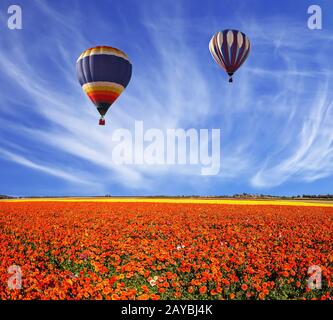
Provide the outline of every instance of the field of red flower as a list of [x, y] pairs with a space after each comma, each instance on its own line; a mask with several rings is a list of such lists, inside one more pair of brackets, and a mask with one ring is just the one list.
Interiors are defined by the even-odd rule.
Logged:
[[[1, 202], [0, 207], [0, 269], [0, 299], [312, 299], [333, 299], [333, 208], [267, 205], [222, 205], [200, 204], [71, 202], [25, 202], [19, 203]], [[311, 290], [307, 284], [309, 266], [317, 265], [321, 268], [322, 289]], [[8, 281], [14, 276], [7, 271], [11, 265], [20, 266], [22, 273], [22, 286], [21, 290], [8, 288]]]

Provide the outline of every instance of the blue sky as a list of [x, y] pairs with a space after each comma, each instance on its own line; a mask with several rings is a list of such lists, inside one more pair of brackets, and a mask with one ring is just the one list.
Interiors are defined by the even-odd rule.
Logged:
[[[7, 8], [14, 2], [5, 0], [0, 3], [0, 136], [0, 194], [21, 195], [128, 195], [191, 194], [214, 195], [246, 192], [287, 195], [309, 193], [332, 193], [333, 177], [333, 93], [331, 89], [333, 60], [331, 56], [333, 41], [333, 4], [326, 1], [274, 1], [267, 5], [267, 1], [220, 0], [200, 2], [194, 1], [156, 1], [150, 0], [122, 1], [16, 1], [23, 9], [23, 29], [14, 31], [7, 28]], [[142, 120], [146, 129], [188, 128], [221, 128], [221, 170], [217, 176], [200, 176], [200, 170], [189, 165], [161, 166], [136, 165], [120, 166], [110, 162], [112, 146], [111, 136], [116, 128], [127, 128], [133, 132], [135, 120]], [[108, 113], [106, 128], [97, 126], [97, 112], [82, 92], [76, 78], [75, 61], [85, 48], [103, 44], [120, 48], [128, 54], [133, 64], [133, 77], [127, 89]], [[208, 43], [214, 32], [229, 28], [242, 30], [250, 39], [253, 48], [247, 61], [236, 74], [234, 83], [230, 86], [225, 75], [212, 59], [208, 50]], [[311, 30], [307, 28], [307, 9], [310, 4], [319, 4], [323, 12], [323, 30]]]

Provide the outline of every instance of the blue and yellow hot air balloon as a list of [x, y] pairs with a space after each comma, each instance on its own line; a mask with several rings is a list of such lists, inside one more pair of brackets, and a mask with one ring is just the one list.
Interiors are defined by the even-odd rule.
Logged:
[[85, 50], [77, 60], [76, 68], [78, 79], [84, 91], [95, 105], [101, 116], [99, 123], [101, 125], [105, 125], [104, 117], [110, 107], [127, 86], [130, 80], [132, 72], [132, 65], [127, 55], [120, 50], [109, 46], [99, 46]]

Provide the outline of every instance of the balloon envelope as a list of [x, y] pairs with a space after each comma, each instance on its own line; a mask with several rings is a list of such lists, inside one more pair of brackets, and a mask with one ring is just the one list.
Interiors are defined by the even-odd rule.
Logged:
[[229, 82], [232, 82], [232, 76], [245, 61], [249, 54], [251, 45], [249, 40], [247, 36], [242, 32], [236, 30], [226, 29], [228, 30], [221, 31], [214, 34], [210, 41], [209, 45], [209, 49], [215, 61], [219, 65], [229, 74], [230, 78]]
[[84, 91], [95, 105], [102, 118], [104, 116], [110, 107], [127, 86], [130, 80], [132, 72], [132, 65], [127, 55], [120, 50], [109, 46], [99, 46], [85, 50], [77, 60], [76, 68], [78, 79]]

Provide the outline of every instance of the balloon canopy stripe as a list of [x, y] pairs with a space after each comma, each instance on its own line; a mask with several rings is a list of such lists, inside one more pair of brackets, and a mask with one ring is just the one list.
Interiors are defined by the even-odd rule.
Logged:
[[91, 92], [109, 91], [114, 92], [120, 95], [125, 88], [121, 85], [116, 83], [110, 82], [94, 82], [92, 83], [87, 83], [82, 86], [82, 87], [86, 94], [93, 93]]
[[97, 105], [101, 103], [105, 104], [108, 103], [111, 105], [119, 96], [119, 94], [104, 92], [102, 92], [97, 94], [95, 93], [88, 94], [89, 97], [95, 105]]
[[128, 57], [125, 53], [118, 49], [112, 47], [102, 46], [96, 46], [98, 47], [88, 49], [83, 52], [78, 59], [77, 62], [85, 57], [93, 55], [102, 55], [100, 54], [108, 55], [112, 55], [120, 57], [130, 62]]
[[124, 89], [124, 87], [118, 84], [109, 82], [98, 82], [94, 83], [88, 83], [82, 86], [82, 87], [84, 91], [95, 105], [98, 106], [102, 104], [103, 106], [107, 104], [110, 105], [117, 99]]
[[111, 55], [90, 55], [92, 56], [87, 56], [81, 59], [77, 62], [77, 74], [80, 84], [83, 85], [87, 83], [98, 82], [113, 82], [121, 85], [125, 88], [128, 84], [131, 76], [132, 68], [131, 64], [126, 60], [120, 57]]

